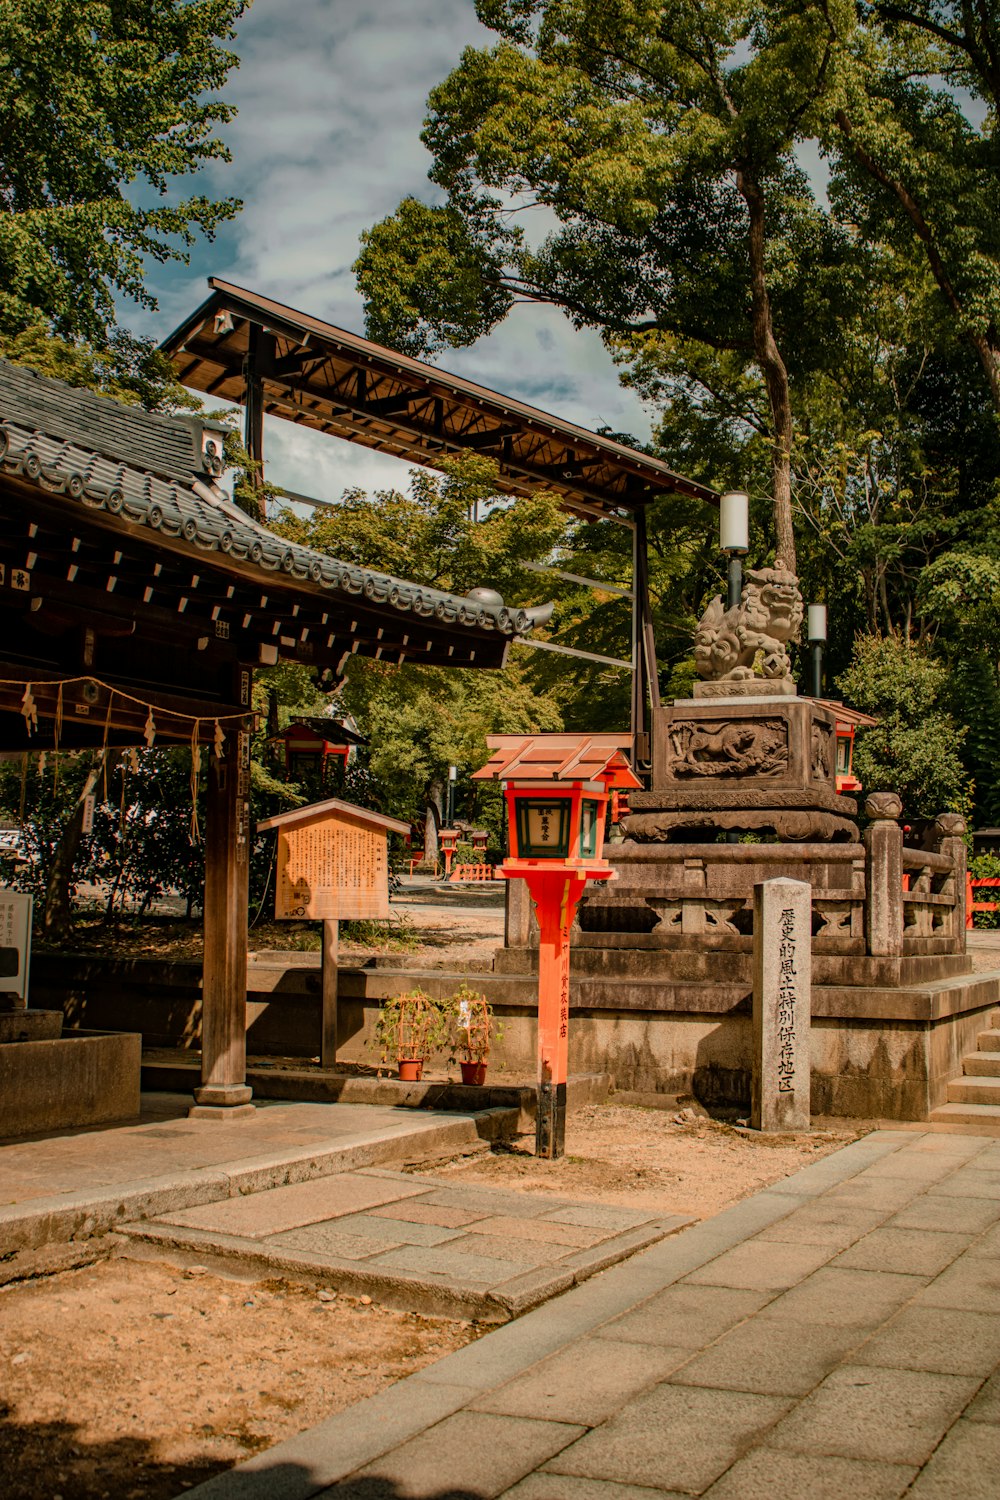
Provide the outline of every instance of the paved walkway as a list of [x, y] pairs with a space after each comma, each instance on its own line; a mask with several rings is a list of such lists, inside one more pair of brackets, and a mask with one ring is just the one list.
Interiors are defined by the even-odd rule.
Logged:
[[369, 1294], [385, 1306], [504, 1323], [693, 1222], [681, 1215], [663, 1217], [622, 1208], [478, 1186], [375, 1168], [328, 1177], [163, 1214], [150, 1221], [124, 1226], [132, 1240], [196, 1258], [234, 1263], [261, 1276], [312, 1276], [353, 1295]]
[[321, 1104], [260, 1100], [254, 1117], [226, 1122], [187, 1118], [191, 1095], [146, 1094], [140, 1122], [38, 1136], [0, 1146], [0, 1279], [22, 1273], [25, 1261], [47, 1249], [103, 1233], [123, 1222], [228, 1199], [360, 1168], [459, 1154], [490, 1138], [506, 1117], [502, 1109], [471, 1114], [364, 1104]]
[[1000, 1141], [976, 1136], [887, 1130], [875, 1133], [723, 1213], [661, 1242], [329, 1421], [186, 1493], [200, 1500], [602, 1500], [663, 1500], [690, 1495], [727, 1500], [998, 1500], [1000, 1485]]

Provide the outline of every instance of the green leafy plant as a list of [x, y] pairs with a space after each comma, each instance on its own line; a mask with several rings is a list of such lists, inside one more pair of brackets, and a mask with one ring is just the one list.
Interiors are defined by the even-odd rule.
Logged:
[[444, 1045], [446, 1020], [444, 1007], [441, 1001], [430, 996], [419, 987], [383, 1000], [369, 1046], [380, 1054], [380, 1069], [391, 1061], [398, 1063], [408, 1060], [425, 1060]]
[[485, 994], [464, 983], [445, 1003], [448, 1031], [449, 1066], [458, 1061], [485, 1064], [489, 1057], [492, 1044], [501, 1040], [505, 1029], [503, 1023], [496, 1020], [492, 1006]]

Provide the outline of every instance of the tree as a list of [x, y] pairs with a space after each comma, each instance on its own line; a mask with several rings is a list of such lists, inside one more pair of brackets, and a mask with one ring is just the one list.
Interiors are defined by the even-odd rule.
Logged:
[[970, 811], [971, 787], [959, 752], [965, 733], [943, 707], [948, 671], [924, 649], [897, 635], [861, 636], [855, 642], [851, 664], [837, 681], [848, 703], [877, 717], [877, 725], [858, 733], [854, 767], [866, 791], [894, 791], [902, 798], [905, 814], [911, 817], [933, 817], [945, 810]]
[[223, 46], [250, 0], [46, 0], [8, 0], [0, 9], [0, 331], [16, 332], [42, 319], [65, 337], [84, 337], [103, 347], [114, 321], [116, 293], [152, 308], [157, 304], [143, 285], [144, 260], [185, 260], [198, 231], [211, 236], [241, 205], [232, 198], [213, 202], [202, 195], [165, 203], [175, 179], [229, 156], [214, 128], [232, 118], [233, 108], [213, 97], [238, 59]]
[[[435, 160], [430, 175], [446, 200], [429, 207], [411, 199], [365, 235], [357, 267], [371, 334], [414, 352], [470, 342], [496, 324], [516, 301], [553, 303], [578, 326], [598, 327], [610, 340], [662, 333], [685, 359], [688, 346], [728, 356], [739, 371], [754, 367], [763, 382], [778, 552], [795, 566], [791, 487], [792, 403], [787, 345], [807, 325], [814, 351], [830, 350], [845, 283], [834, 271], [847, 248], [818, 207], [793, 155], [796, 144], [818, 130], [835, 83], [835, 41], [853, 13], [846, 1], [762, 6], [718, 0], [479, 0], [476, 14], [502, 38], [492, 49], [467, 49], [459, 66], [432, 94], [423, 138]], [[518, 220], [537, 208], [556, 227], [536, 244]]]
[[[542, 494], [512, 499], [496, 492], [496, 463], [474, 453], [442, 464], [441, 474], [411, 470], [411, 492], [347, 490], [337, 508], [314, 511], [304, 519], [287, 509], [271, 524], [280, 533], [346, 561], [460, 594], [483, 584], [500, 592], [508, 604], [535, 602], [538, 580], [522, 564], [549, 556], [565, 535], [566, 523], [555, 496]], [[428, 858], [435, 858], [449, 765], [459, 765], [464, 775], [487, 759], [486, 733], [559, 728], [562, 721], [555, 695], [537, 687], [531, 664], [514, 655], [500, 672], [385, 664], [352, 657], [337, 705], [352, 713], [372, 746], [366, 757], [369, 790], [385, 813], [425, 822]]]
[[[861, 7], [865, 24], [844, 35], [841, 99], [822, 135], [835, 160], [830, 198], [836, 211], [872, 238], [889, 239], [921, 261], [938, 291], [941, 311], [955, 333], [974, 349], [990, 389], [994, 408], [1000, 412], [1000, 181], [996, 172], [1000, 145], [1000, 20], [993, 5], [956, 0], [876, 0]], [[968, 100], [984, 108], [982, 124], [972, 123]]]

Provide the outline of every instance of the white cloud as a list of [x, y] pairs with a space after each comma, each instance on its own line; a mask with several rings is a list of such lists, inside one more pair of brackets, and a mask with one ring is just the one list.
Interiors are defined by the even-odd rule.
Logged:
[[[470, 0], [256, 0], [235, 43], [242, 64], [225, 91], [240, 112], [225, 131], [234, 162], [212, 168], [198, 190], [243, 197], [245, 209], [212, 247], [199, 248], [190, 270], [151, 265], [148, 284], [161, 303], [155, 320], [131, 319], [161, 338], [206, 296], [205, 275], [219, 275], [342, 326], [361, 332], [364, 314], [350, 267], [358, 254], [360, 234], [411, 193], [428, 199], [434, 190], [425, 177], [431, 159], [419, 139], [428, 93], [455, 66], [464, 46], [489, 44], [495, 38], [477, 23]], [[603, 424], [647, 438], [650, 420], [633, 393], [621, 389], [613, 364], [595, 332], [578, 333], [552, 308], [520, 307], [491, 335], [467, 350], [449, 352], [439, 362], [445, 368], [589, 427]], [[301, 431], [275, 419], [266, 424], [267, 468], [274, 481], [320, 498], [334, 498], [347, 485], [405, 485], [408, 466], [360, 447]]]

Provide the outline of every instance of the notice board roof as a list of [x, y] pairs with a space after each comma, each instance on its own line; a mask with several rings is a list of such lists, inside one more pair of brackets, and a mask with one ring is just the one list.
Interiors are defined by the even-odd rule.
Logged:
[[227, 281], [210, 277], [211, 296], [162, 342], [182, 384], [240, 404], [246, 399], [246, 362], [252, 350], [256, 374], [263, 382], [263, 411], [429, 467], [469, 451], [490, 455], [499, 467], [498, 489], [523, 496], [542, 489], [558, 493], [566, 510], [588, 517], [627, 515], [659, 494], [673, 493], [718, 503], [716, 491], [674, 472], [661, 460], [527, 404], [393, 350]]
[[256, 826], [258, 832], [279, 829], [290, 829], [296, 826], [319, 821], [332, 820], [345, 817], [368, 826], [373, 831], [380, 830], [390, 833], [408, 834], [412, 830], [409, 823], [333, 798], [299, 807], [258, 822]]
[[606, 780], [609, 787], [638, 788], [642, 784], [634, 774], [623, 752], [633, 741], [627, 733], [577, 734], [551, 733], [531, 736], [503, 735], [487, 735], [487, 745], [493, 753], [485, 766], [474, 774], [474, 779], [585, 781]]

